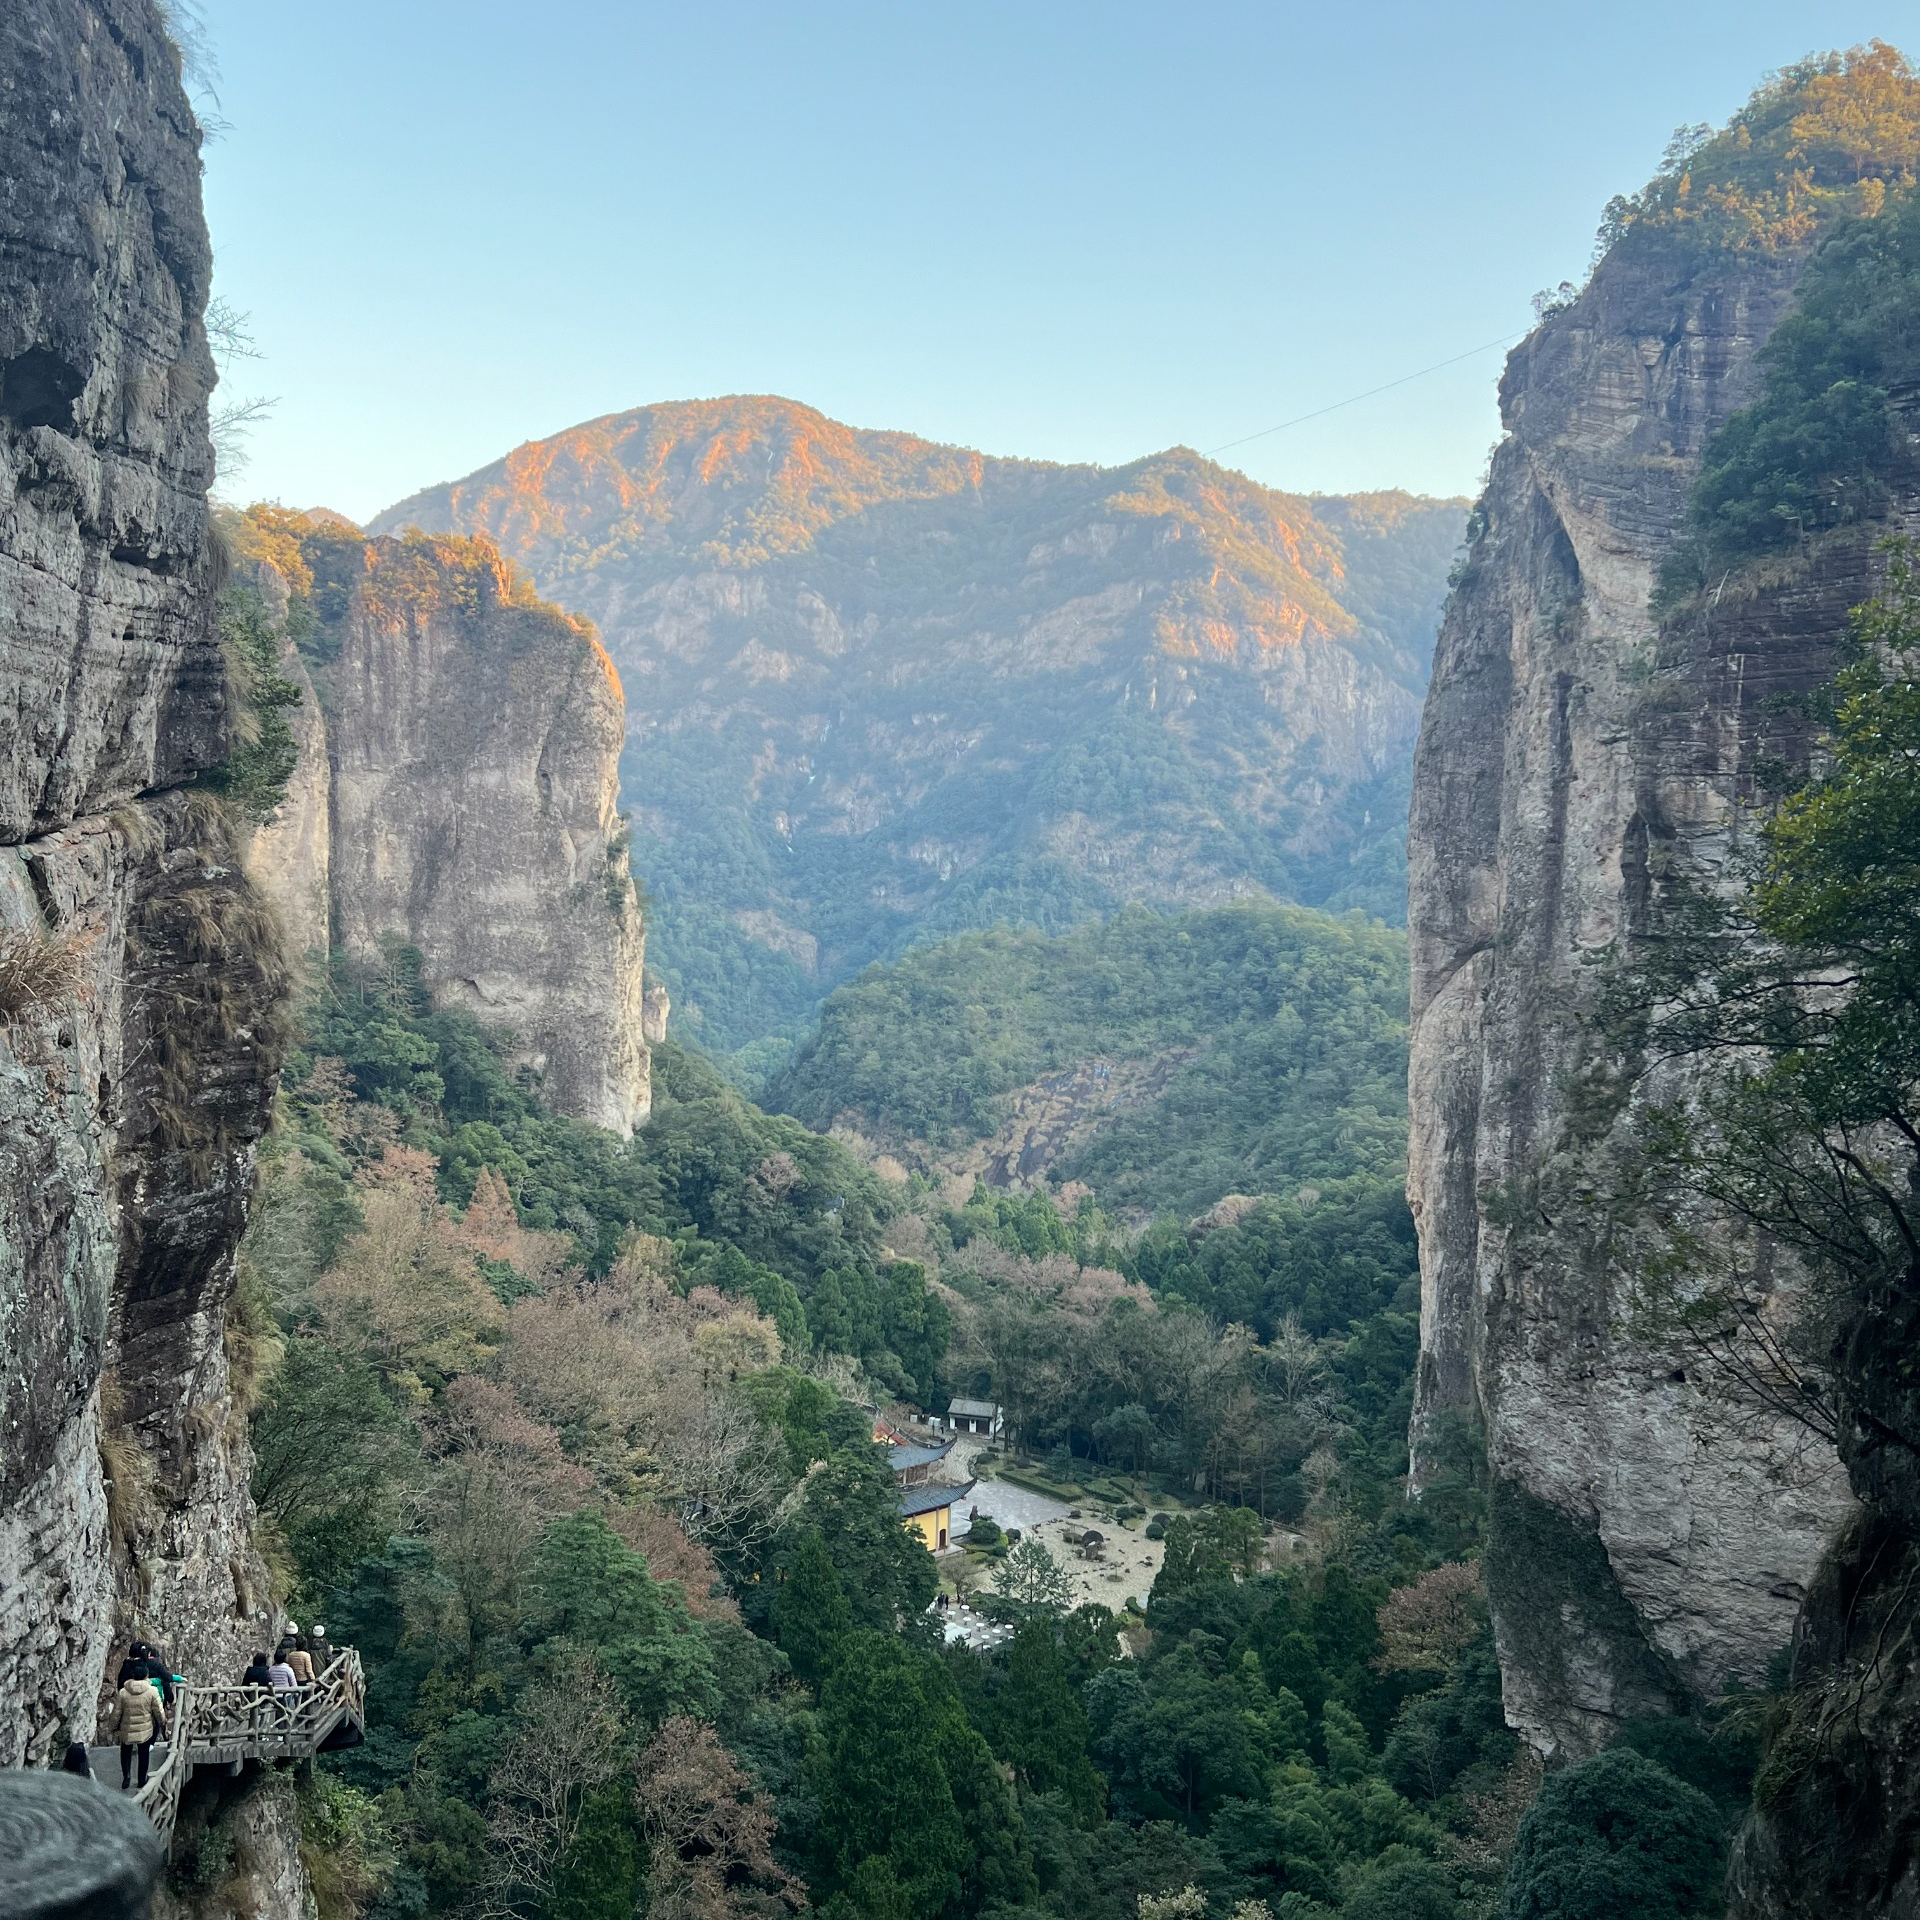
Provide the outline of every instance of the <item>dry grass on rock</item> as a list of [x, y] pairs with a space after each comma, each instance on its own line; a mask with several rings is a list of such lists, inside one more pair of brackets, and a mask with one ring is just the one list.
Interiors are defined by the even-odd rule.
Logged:
[[38, 1010], [73, 997], [83, 985], [86, 942], [31, 930], [0, 930], [0, 1027], [16, 1023]]

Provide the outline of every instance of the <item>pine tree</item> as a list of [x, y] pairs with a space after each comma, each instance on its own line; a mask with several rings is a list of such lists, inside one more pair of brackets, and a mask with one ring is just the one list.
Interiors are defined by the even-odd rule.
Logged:
[[852, 1614], [845, 1590], [818, 1531], [809, 1529], [799, 1545], [770, 1611], [776, 1638], [801, 1677], [817, 1688], [831, 1667], [836, 1648], [852, 1626]]
[[999, 1757], [1013, 1766], [1031, 1793], [1060, 1792], [1083, 1821], [1097, 1825], [1102, 1815], [1106, 1793], [1103, 1780], [1089, 1758], [1087, 1722], [1050, 1622], [1030, 1621], [1017, 1631], [1010, 1651], [1006, 1684], [996, 1697], [995, 1744]]
[[[971, 1849], [939, 1752], [949, 1729], [926, 1691], [928, 1657], [883, 1634], [862, 1631], [847, 1635], [821, 1696], [822, 1748], [814, 1771], [822, 1817], [819, 1829], [829, 1875], [850, 1887], [861, 1862], [886, 1858], [903, 1887], [913, 1920], [926, 1920], [960, 1894], [960, 1873]], [[969, 1732], [955, 1700], [960, 1733]]]
[[897, 1492], [880, 1448], [865, 1443], [841, 1449], [808, 1481], [802, 1520], [819, 1534], [838, 1575], [856, 1626], [889, 1632], [918, 1617], [933, 1600], [939, 1582], [933, 1559], [919, 1538], [901, 1525]]
[[975, 1911], [986, 1905], [1018, 1906], [1035, 1896], [1034, 1878], [1007, 1786], [983, 1737], [969, 1724], [958, 1690], [941, 1661], [888, 1635], [858, 1630], [846, 1636], [820, 1694], [820, 1744], [810, 1771], [820, 1806], [821, 1884], [845, 1891], [856, 1912], [880, 1912], [880, 1880], [865, 1863], [884, 1858], [897, 1882], [909, 1920], [929, 1920], [944, 1907]]
[[555, 1877], [553, 1890], [545, 1905], [544, 1920], [630, 1920], [645, 1885], [644, 1854], [636, 1835], [630, 1794], [616, 1787], [593, 1796], [583, 1808], [578, 1829]]
[[999, 1596], [1024, 1618], [1063, 1613], [1072, 1600], [1072, 1585], [1064, 1568], [1040, 1541], [1027, 1537], [1016, 1544], [992, 1576]]

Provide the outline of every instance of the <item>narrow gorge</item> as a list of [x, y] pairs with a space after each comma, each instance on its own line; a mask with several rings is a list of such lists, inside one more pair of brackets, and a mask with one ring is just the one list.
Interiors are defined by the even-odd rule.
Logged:
[[659, 902], [656, 962], [702, 1045], [777, 1059], [835, 984], [920, 938], [1004, 921], [1058, 932], [1138, 900], [1169, 908], [1274, 899], [1402, 919], [1401, 818], [1435, 620], [1466, 503], [1393, 492], [1313, 497], [1276, 492], [1181, 447], [1112, 469], [990, 457], [902, 433], [856, 430], [786, 399], [750, 395], [631, 409], [523, 446], [478, 472], [399, 502], [371, 526], [490, 537], [554, 600], [595, 620], [632, 696], [622, 776], [638, 862]]
[[[1917, 1920], [1920, 1875], [1920, 628], [1920, 73], [1880, 42], [1772, 73], [1725, 128], [1684, 128], [1646, 189], [1609, 205], [1589, 277], [1543, 297], [1500, 382], [1501, 433], [1479, 499], [1277, 492], [1182, 446], [1113, 468], [991, 457], [753, 394], [611, 411], [374, 516], [237, 501], [224, 380], [238, 322], [213, 292], [196, 10], [178, 0], [13, 0], [0, 14], [0, 1798], [111, 1793], [153, 1870], [114, 1920], [1389, 1920]], [[169, 1729], [150, 1798], [114, 1700], [136, 1637], [250, 1738], [232, 1749]]]

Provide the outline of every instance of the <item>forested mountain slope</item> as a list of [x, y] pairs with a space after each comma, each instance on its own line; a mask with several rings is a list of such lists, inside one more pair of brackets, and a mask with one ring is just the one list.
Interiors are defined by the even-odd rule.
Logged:
[[[1200, 1887], [1220, 1903], [1361, 1896], [1462, 1920], [1484, 1909], [1533, 1774], [1504, 1729], [1468, 1554], [1482, 1519], [1468, 1451], [1418, 1508], [1396, 1498], [1414, 1351], [1412, 1245], [1334, 1184], [1312, 1214], [1265, 1212], [1192, 1243], [1177, 1226], [1132, 1241], [1087, 1204], [1068, 1215], [1043, 1194], [930, 1214], [795, 1120], [758, 1113], [698, 1058], [660, 1047], [651, 1120], [629, 1141], [552, 1115], [512, 1077], [506, 1040], [431, 1002], [406, 954], [397, 971], [341, 962], [303, 1005], [243, 1266], [244, 1337], [264, 1538], [301, 1615], [360, 1648], [371, 1678], [369, 1737], [302, 1788], [305, 1853], [326, 1913], [386, 1920], [487, 1910], [536, 1920], [630, 1920], [633, 1913], [752, 1920], [816, 1911], [835, 1920], [1137, 1920], [1140, 1900]], [[1005, 1399], [1018, 1445], [1066, 1464], [1102, 1526], [1166, 1544], [1146, 1621], [1134, 1596], [1070, 1608], [1056, 1559], [988, 1528], [938, 1563], [903, 1526], [869, 1396], [933, 1402], [968, 1387]], [[959, 1599], [990, 1576], [1014, 1637], [988, 1649], [942, 1643], [935, 1591]]]
[[848, 1127], [914, 1168], [978, 1170], [992, 1185], [1026, 1186], [1043, 1177], [1089, 1183], [1105, 1208], [1197, 1212], [1228, 1195], [1292, 1194], [1302, 1186], [1361, 1175], [1399, 1181], [1405, 1136], [1404, 937], [1363, 918], [1251, 905], [1167, 915], [1138, 908], [1064, 937], [998, 929], [929, 944], [834, 991], [815, 1032], [768, 1089], [767, 1099], [819, 1127]]
[[593, 617], [625, 680], [630, 720], [622, 793], [635, 818], [634, 858], [657, 903], [651, 956], [702, 1044], [724, 1050], [799, 1025], [831, 985], [921, 933], [1009, 921], [1060, 930], [1134, 899], [1184, 906], [1260, 895], [1402, 917], [1405, 778], [1445, 574], [1464, 521], [1463, 503], [1382, 494], [1314, 500], [1272, 492], [1181, 448], [1111, 470], [996, 459], [898, 434], [855, 431], [784, 399], [739, 398], [636, 409], [585, 424], [388, 510], [373, 528], [488, 533], [558, 604]]

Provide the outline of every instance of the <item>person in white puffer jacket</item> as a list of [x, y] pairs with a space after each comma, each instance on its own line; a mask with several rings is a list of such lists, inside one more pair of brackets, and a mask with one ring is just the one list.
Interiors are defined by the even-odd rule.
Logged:
[[123, 1790], [134, 1785], [133, 1770], [136, 1753], [138, 1757], [138, 1785], [144, 1787], [148, 1783], [151, 1748], [157, 1736], [167, 1728], [167, 1711], [156, 1685], [144, 1675], [127, 1679], [119, 1688], [108, 1711], [107, 1730], [114, 1735], [120, 1745]]

